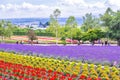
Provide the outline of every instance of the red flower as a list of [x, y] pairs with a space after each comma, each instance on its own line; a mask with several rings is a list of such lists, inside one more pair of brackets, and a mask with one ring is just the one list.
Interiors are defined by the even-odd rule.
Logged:
[[32, 76], [36, 76], [36, 74], [34, 73], [32, 73]]
[[55, 77], [51, 77], [53, 78], [50, 78], [50, 80], [55, 80]]
[[1, 79], [4, 80], [8, 80], [5, 78]]
[[88, 79], [87, 77], [87, 80], [91, 80], [93, 79], [89, 77]]
[[24, 78], [24, 80], [31, 80], [28, 78]]
[[101, 78], [97, 78], [94, 80], [103, 80]]
[[23, 79], [23, 76], [17, 76], [21, 79]]
[[68, 78], [68, 80], [72, 80], [72, 78]]
[[70, 77], [75, 78], [78, 76], [74, 74]]
[[85, 75], [81, 75], [80, 78], [81, 79], [86, 79], [86, 76]]
[[60, 77], [61, 80], [63, 79], [64, 80], [65, 78], [65, 76]]
[[0, 76], [1, 79], [3, 77], [1, 76]]
[[54, 72], [52, 70], [48, 70], [48, 73]]
[[66, 74], [67, 77], [70, 77], [70, 74]]

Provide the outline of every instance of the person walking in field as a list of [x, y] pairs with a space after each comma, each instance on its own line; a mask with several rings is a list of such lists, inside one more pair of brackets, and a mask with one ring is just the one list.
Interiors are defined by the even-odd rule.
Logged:
[[23, 44], [23, 41], [21, 39], [20, 44]]
[[17, 44], [19, 44], [18, 40], [16, 43]]
[[105, 43], [101, 42], [102, 46], [103, 46], [103, 44]]
[[108, 41], [105, 41], [105, 46], [109, 45], [108, 44]]

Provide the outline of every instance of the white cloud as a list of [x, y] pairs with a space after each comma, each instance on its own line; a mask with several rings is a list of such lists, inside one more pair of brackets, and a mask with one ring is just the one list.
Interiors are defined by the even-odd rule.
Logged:
[[95, 3], [84, 2], [86, 1], [84, 0], [60, 0], [59, 5], [61, 8], [61, 10], [63, 14], [62, 16], [67, 16], [67, 17], [72, 15], [77, 17], [81, 17], [85, 15], [87, 13], [93, 13], [95, 15], [100, 15], [98, 14], [103, 13], [106, 8], [105, 4], [103, 3], [105, 2], [99, 2], [99, 1]]
[[99, 1], [95, 3], [84, 2], [86, 1], [84, 0], [61, 0], [61, 4], [68, 6], [72, 6], [75, 7], [73, 6], [82, 7], [92, 7], [90, 8], [95, 7], [101, 8], [105, 7], [104, 2], [99, 2]]
[[105, 3], [106, 6], [112, 8], [113, 12], [114, 11], [120, 10], [120, 0], [107, 0]]
[[0, 5], [0, 9], [4, 9], [6, 7], [4, 5]]
[[120, 0], [108, 0], [109, 4], [116, 6], [119, 6], [120, 8]]
[[0, 18], [5, 18], [20, 17], [49, 17], [50, 14], [47, 13], [48, 10], [48, 12], [53, 11], [51, 9], [53, 8], [45, 5], [35, 5], [28, 3], [24, 2], [24, 3], [20, 5], [14, 4], [12, 4], [0, 5], [0, 14], [1, 12]]
[[18, 10], [26, 9], [27, 10], [32, 9], [36, 10], [37, 9], [45, 9], [49, 7], [45, 5], [33, 5], [29, 3], [24, 2], [24, 3], [20, 5], [12, 4], [0, 5], [1, 10], [2, 9], [9, 10], [9, 9]]
[[69, 6], [73, 5], [72, 6], [76, 5], [87, 6], [84, 0], [61, 0], [62, 3], [66, 5], [71, 5]]
[[87, 4], [92, 8], [94, 7], [99, 8], [105, 8], [105, 4], [102, 2], [97, 2], [93, 4]]
[[22, 2], [24, 3], [17, 5], [19, 4], [4, 4], [6, 5], [1, 4], [0, 7], [0, 18], [7, 18], [22, 17], [49, 17], [52, 12], [53, 14], [53, 10], [57, 9], [56, 8], [60, 9], [61, 13], [61, 17], [68, 17], [72, 15], [77, 17], [81, 17], [85, 15], [86, 13], [90, 13], [90, 12], [94, 14], [94, 15], [98, 15], [102, 13], [104, 13], [104, 12], [108, 6], [109, 7], [110, 7], [115, 10], [119, 9], [120, 5], [119, 6], [120, 2], [119, 0], [108, 0], [105, 2], [104, 0], [103, 2], [97, 1], [93, 3], [86, 2], [85, 0], [58, 0], [58, 2], [53, 5], [49, 6], [51, 5], [39, 4], [41, 5], [35, 5], [30, 3]]

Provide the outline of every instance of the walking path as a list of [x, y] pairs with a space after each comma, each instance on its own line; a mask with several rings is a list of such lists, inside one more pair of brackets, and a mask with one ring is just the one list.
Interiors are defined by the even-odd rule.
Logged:
[[[32, 45], [41, 46], [65, 46], [63, 44], [33, 44]], [[66, 46], [92, 46], [91, 44], [80, 44], [82, 45], [74, 44], [69, 44], [65, 45]], [[96, 44], [94, 45], [93, 46], [105, 46], [105, 45], [99, 44]], [[117, 44], [109, 44], [111, 45], [107, 45], [108, 46], [117, 46]], [[31, 44], [24, 44], [27, 45], [31, 45]]]

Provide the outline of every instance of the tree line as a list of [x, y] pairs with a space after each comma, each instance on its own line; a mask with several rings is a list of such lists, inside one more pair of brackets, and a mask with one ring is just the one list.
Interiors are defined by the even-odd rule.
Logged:
[[[104, 38], [111, 39], [117, 41], [117, 42], [120, 47], [120, 12], [119, 10], [115, 12], [111, 8], [107, 8], [105, 12], [97, 18], [97, 17], [92, 15], [92, 13], [88, 13], [83, 16], [83, 24], [79, 27], [76, 20], [74, 16], [70, 16], [67, 20], [65, 25], [61, 26], [57, 20], [58, 16], [60, 16], [61, 12], [57, 9], [53, 12], [53, 15], [51, 15], [50, 20], [50, 26], [45, 30], [48, 32], [52, 32], [56, 35], [56, 39], [58, 37], [61, 37], [61, 39], [71, 38], [71, 40], [75, 40], [74, 39], [79, 41], [80, 43], [81, 39], [83, 41], [90, 41], [92, 43], [96, 40], [101, 40], [99, 39]], [[55, 13], [56, 15], [56, 10], [57, 11], [58, 11], [56, 16]]]
[[[74, 16], [70, 16], [66, 21], [65, 25], [60, 25], [58, 21], [59, 15], [60, 17], [61, 11], [58, 9], [54, 10], [53, 14], [50, 15], [50, 24], [48, 28], [44, 30], [39, 29], [37, 30], [33, 30], [36, 35], [41, 36], [49, 36], [56, 37], [56, 45], [57, 43], [58, 38], [61, 38], [64, 42], [66, 38], [70, 38], [72, 40], [77, 40], [79, 41], [78, 45], [80, 42], [81, 41], [90, 41], [92, 43], [96, 40], [98, 40], [104, 38], [115, 40], [116, 40], [119, 46], [120, 46], [120, 12], [119, 10], [115, 12], [111, 8], [107, 8], [104, 14], [100, 14], [99, 17], [93, 16], [92, 13], [88, 13], [83, 16], [83, 22], [81, 26], [78, 25], [76, 20]], [[13, 25], [8, 21], [1, 20], [0, 23], [0, 32], [1, 40], [2, 40], [6, 37], [10, 37], [12, 35], [27, 35], [28, 33], [31, 29], [29, 28], [25, 28], [23, 29]]]

